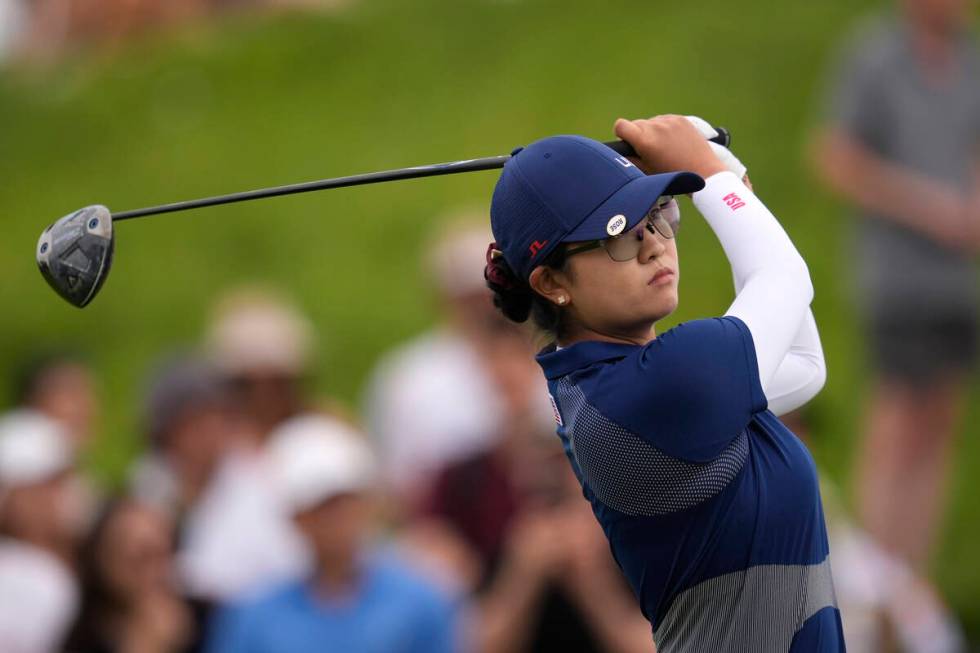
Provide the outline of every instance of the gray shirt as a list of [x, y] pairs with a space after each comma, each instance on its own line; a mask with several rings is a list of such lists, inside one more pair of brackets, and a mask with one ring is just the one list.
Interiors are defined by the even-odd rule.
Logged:
[[[965, 37], [958, 43], [952, 73], [942, 81], [930, 79], [914, 56], [906, 26], [894, 19], [879, 18], [861, 25], [846, 45], [838, 65], [830, 99], [829, 120], [877, 155], [929, 177], [970, 191], [974, 167], [980, 154], [980, 53], [972, 39]], [[909, 309], [912, 300], [916, 309], [958, 314], [975, 312], [977, 304], [977, 273], [970, 256], [945, 247], [920, 233], [873, 214], [866, 213], [859, 215], [855, 256], [857, 265], [858, 285], [867, 311], [898, 315]]]

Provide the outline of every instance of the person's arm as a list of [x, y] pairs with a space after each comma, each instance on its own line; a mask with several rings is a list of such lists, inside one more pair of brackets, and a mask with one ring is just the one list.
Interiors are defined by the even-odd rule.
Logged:
[[650, 622], [643, 617], [635, 600], [624, 586], [611, 573], [591, 579], [587, 586], [574, 594], [574, 598], [593, 634], [597, 638], [604, 650], [613, 653], [656, 653]]
[[927, 177], [887, 160], [864, 145], [842, 125], [832, 124], [820, 130], [814, 144], [813, 158], [817, 171], [824, 182], [832, 191], [864, 210], [918, 232], [949, 247], [976, 251], [977, 245], [968, 198], [953, 186]]
[[[843, 42], [828, 71], [822, 124], [811, 144], [811, 156], [815, 169], [828, 188], [849, 202], [882, 219], [891, 221], [953, 248], [972, 249], [966, 198], [962, 190], [928, 177], [890, 159], [895, 134], [890, 131], [896, 102], [891, 87], [891, 77], [882, 71], [887, 68], [894, 38], [891, 26], [876, 21], [862, 24]], [[971, 138], [970, 134], [963, 133], [961, 138]]]
[[645, 120], [618, 120], [615, 125], [615, 134], [631, 144], [639, 156], [641, 169], [648, 172], [688, 170], [705, 177], [706, 187], [693, 195], [694, 201], [722, 244], [737, 279], [743, 280], [742, 287], [726, 314], [743, 322], [752, 336], [762, 389], [769, 385], [799, 330], [813, 297], [813, 288], [806, 264], [776, 219], [748, 187], [722, 164], [695, 127], [683, 117], [667, 115]]
[[[821, 390], [826, 380], [826, 367], [818, 330], [812, 309], [808, 307], [804, 320], [794, 338], [788, 351], [765, 390], [769, 410], [778, 416], [786, 414], [804, 405]], [[736, 295], [740, 292], [746, 280], [733, 272], [733, 277]], [[743, 183], [754, 192], [753, 187], [747, 175], [742, 177]]]
[[555, 536], [554, 520], [547, 515], [534, 513], [518, 517], [508, 538], [503, 559], [490, 586], [479, 600], [475, 637], [476, 643], [475, 650], [481, 653], [505, 653], [524, 649], [537, 618], [544, 589], [548, 579], [556, 567], [560, 553], [560, 542]]
[[706, 180], [706, 188], [694, 194], [694, 202], [719, 239], [732, 267], [739, 291], [726, 314], [740, 319], [748, 327], [753, 339], [761, 384], [764, 391], [769, 390], [778, 370], [805, 321], [813, 295], [813, 288], [806, 265], [787, 235], [773, 215], [751, 191], [732, 172], [715, 173]]
[[769, 410], [778, 416], [788, 413], [802, 406], [815, 396], [822, 388], [826, 380], [826, 367], [818, 331], [812, 309], [808, 309], [801, 325], [787, 353], [765, 391]]
[[655, 653], [651, 624], [643, 615], [637, 601], [613, 559], [605, 536], [588, 506], [577, 497], [572, 497], [560, 510], [565, 551], [563, 568], [557, 578], [570, 600], [578, 607], [591, 634], [602, 650], [612, 653]]

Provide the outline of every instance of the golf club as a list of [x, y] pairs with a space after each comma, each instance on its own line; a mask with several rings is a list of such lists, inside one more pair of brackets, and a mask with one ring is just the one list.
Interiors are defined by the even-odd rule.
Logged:
[[[271, 197], [366, 184], [502, 168], [511, 155], [497, 156], [376, 172], [268, 188], [173, 203], [115, 213], [102, 205], [93, 205], [80, 209], [61, 218], [47, 227], [38, 240], [36, 258], [40, 271], [50, 286], [69, 303], [80, 308], [90, 303], [103, 285], [110, 270], [115, 246], [113, 223], [127, 219]], [[622, 156], [634, 156], [635, 152], [628, 143], [618, 140], [604, 143]], [[731, 143], [730, 133], [725, 128], [715, 127], [718, 135], [710, 140], [726, 147]]]

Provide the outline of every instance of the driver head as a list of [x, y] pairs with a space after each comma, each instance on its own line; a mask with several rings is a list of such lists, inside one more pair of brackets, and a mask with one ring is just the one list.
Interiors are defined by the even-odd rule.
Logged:
[[114, 242], [111, 212], [104, 206], [93, 204], [61, 218], [47, 228], [40, 236], [36, 251], [37, 263], [44, 278], [55, 291], [75, 307], [84, 307], [94, 298], [109, 272], [113, 256]]

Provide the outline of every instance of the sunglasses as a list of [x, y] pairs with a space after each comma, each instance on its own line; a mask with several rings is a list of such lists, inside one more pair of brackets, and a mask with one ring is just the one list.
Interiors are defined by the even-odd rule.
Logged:
[[622, 234], [601, 240], [591, 241], [568, 248], [565, 252], [565, 257], [599, 248], [603, 248], [613, 261], [622, 262], [634, 259], [640, 252], [645, 232], [652, 234], [658, 234], [665, 239], [673, 239], [679, 229], [680, 215], [679, 205], [672, 196], [662, 196], [641, 221], [631, 230]]

